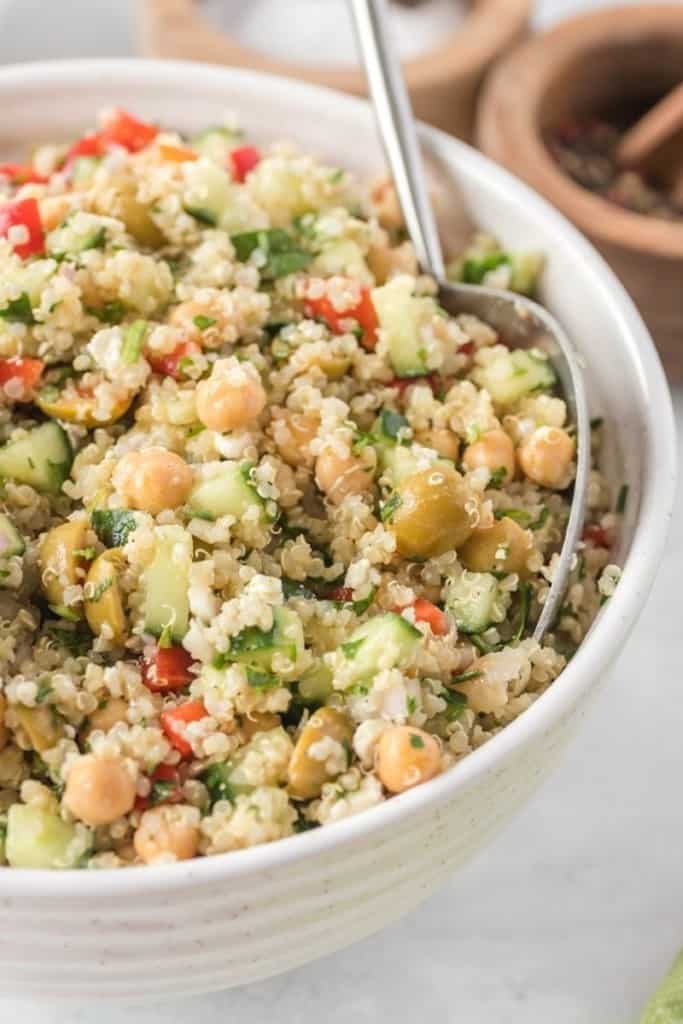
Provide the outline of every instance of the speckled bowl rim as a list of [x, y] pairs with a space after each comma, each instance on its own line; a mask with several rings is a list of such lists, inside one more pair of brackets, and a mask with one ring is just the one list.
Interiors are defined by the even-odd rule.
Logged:
[[[495, 769], [515, 750], [540, 737], [572, 709], [619, 652], [651, 586], [665, 548], [668, 523], [671, 519], [676, 481], [676, 434], [670, 395], [654, 345], [631, 300], [603, 259], [567, 220], [527, 186], [469, 146], [422, 124], [419, 130], [425, 142], [453, 154], [455, 165], [474, 176], [491, 191], [509, 194], [511, 201], [545, 222], [593, 272], [595, 291], [620, 330], [620, 358], [627, 358], [647, 403], [644, 479], [639, 514], [621, 583], [591, 632], [560, 677], [528, 710], [450, 771], [421, 786], [351, 818], [268, 844], [170, 865], [91, 871], [58, 871], [10, 868], [0, 869], [0, 899], [6, 895], [83, 904], [93, 897], [155, 894], [232, 881], [248, 874], [277, 871], [277, 867], [338, 850], [362, 837], [366, 838], [411, 817], [420, 808], [433, 807]], [[23, 64], [0, 68], [0, 97], [4, 87], [43, 89], [47, 98], [59, 92], [60, 86], [77, 85], [103, 76], [146, 88], [171, 80], [178, 89], [183, 78], [191, 77], [197, 86], [223, 77], [226, 87], [240, 85], [289, 91], [294, 101], [305, 104], [306, 97], [317, 98], [351, 114], [368, 105], [366, 101], [323, 88], [259, 73], [181, 62], [142, 60], [74, 60]]]

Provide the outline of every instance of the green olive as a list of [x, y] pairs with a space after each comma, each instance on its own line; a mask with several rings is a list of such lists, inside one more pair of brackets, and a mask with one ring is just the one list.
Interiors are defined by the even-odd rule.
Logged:
[[398, 552], [406, 558], [423, 559], [443, 554], [459, 547], [468, 539], [476, 524], [479, 512], [479, 499], [466, 485], [461, 475], [449, 464], [439, 462], [432, 467], [410, 475], [400, 482], [396, 490], [397, 506], [390, 524], [396, 538]]
[[499, 571], [528, 576], [527, 562], [533, 550], [533, 543], [530, 533], [522, 528], [514, 520], [504, 517], [487, 528], [480, 528], [474, 531], [469, 539], [459, 551], [460, 562], [469, 570], [475, 572]]
[[144, 204], [140, 203], [136, 197], [134, 184], [123, 180], [117, 183], [117, 190], [113, 196], [108, 190], [103, 194], [102, 202], [96, 202], [96, 212], [121, 220], [129, 233], [138, 243], [147, 248], [159, 248], [165, 244], [166, 239], [152, 218], [148, 209]]
[[[86, 519], [77, 519], [65, 522], [47, 533], [40, 547], [39, 560], [42, 587], [49, 603], [54, 606], [65, 605], [65, 589], [83, 581], [83, 570], [85, 562], [82, 552], [85, 547], [88, 524]], [[82, 609], [80, 603], [69, 607], [76, 612], [81, 613]]]
[[324, 707], [315, 712], [304, 727], [297, 741], [290, 761], [288, 789], [293, 798], [305, 800], [319, 796], [324, 784], [336, 776], [329, 770], [327, 758], [317, 759], [311, 756], [310, 749], [313, 745], [326, 738], [330, 738], [346, 748], [350, 746], [353, 735], [353, 726], [346, 716], [334, 708]]
[[118, 645], [124, 644], [128, 629], [119, 583], [119, 577], [123, 564], [123, 556], [120, 547], [105, 551], [93, 562], [88, 573], [85, 586], [85, 615], [89, 626], [97, 636], [105, 632], [108, 639]]
[[33, 707], [16, 706], [14, 711], [34, 750], [40, 753], [55, 746], [63, 734], [59, 720], [51, 707], [47, 706]]

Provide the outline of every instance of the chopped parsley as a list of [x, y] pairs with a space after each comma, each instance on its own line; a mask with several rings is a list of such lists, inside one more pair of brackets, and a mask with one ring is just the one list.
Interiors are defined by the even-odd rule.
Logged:
[[101, 308], [86, 307], [86, 312], [104, 323], [111, 325], [118, 325], [123, 319], [125, 315], [125, 309], [122, 303], [118, 299], [104, 304]]
[[33, 314], [31, 302], [29, 296], [26, 292], [22, 292], [18, 298], [10, 300], [5, 308], [0, 310], [0, 318], [12, 322], [17, 322], [29, 325], [33, 325], [37, 322]]
[[229, 778], [231, 770], [230, 762], [211, 764], [201, 775], [200, 778], [208, 790], [210, 798], [212, 804], [222, 800], [233, 802], [235, 798], [234, 789], [230, 782]]
[[81, 247], [81, 252], [105, 248], [107, 239], [106, 230], [104, 226], [102, 226], [91, 236], [89, 237]]
[[[446, 689], [440, 695], [447, 705], [445, 712], [448, 722], [455, 721], [467, 707], [467, 699], [465, 695], [456, 691]], [[462, 681], [468, 678], [481, 675], [481, 673], [468, 673]]]
[[110, 589], [114, 582], [114, 577], [110, 576], [102, 581], [95, 587], [92, 595], [89, 600], [94, 603], [100, 600], [106, 591]]
[[272, 673], [259, 669], [248, 666], [246, 671], [247, 675], [247, 680], [250, 686], [257, 690], [262, 691], [278, 687], [280, 684], [280, 679]]
[[237, 258], [241, 262], [246, 262], [257, 249], [263, 254], [265, 261], [258, 269], [262, 279], [275, 279], [299, 271], [308, 265], [312, 258], [311, 253], [299, 247], [293, 238], [283, 228], [273, 228], [264, 230], [244, 232], [232, 235], [231, 239]]
[[388, 499], [380, 504], [380, 519], [384, 522], [390, 521], [395, 513], [402, 503], [401, 495], [397, 492], [394, 492]]
[[424, 741], [420, 735], [413, 733], [410, 737], [410, 746], [416, 749], [420, 749], [424, 748]]
[[615, 508], [616, 513], [620, 515], [624, 514], [626, 508], [628, 497], [629, 489], [628, 485], [624, 484], [619, 491]]
[[527, 583], [522, 583], [520, 590], [520, 618], [516, 633], [513, 638], [512, 643], [519, 643], [523, 636], [526, 629], [531, 605], [532, 589], [531, 584]]
[[131, 511], [122, 509], [94, 509], [91, 513], [91, 524], [100, 541], [108, 548], [119, 547], [125, 544], [129, 536], [138, 526], [135, 514]]
[[53, 614], [59, 618], [74, 622], [78, 622], [81, 616], [73, 610], [63, 605], [49, 605], [48, 607]]
[[491, 474], [488, 487], [497, 488], [501, 486], [507, 475], [507, 469], [505, 466], [501, 466], [493, 470]]
[[56, 626], [48, 626], [46, 632], [52, 642], [57, 646], [66, 650], [75, 657], [86, 655], [90, 648], [92, 640], [90, 633], [81, 628], [71, 629], [63, 628]]
[[217, 319], [199, 314], [193, 318], [193, 323], [199, 330], [203, 331], [216, 324]]
[[384, 408], [380, 415], [380, 424], [382, 433], [387, 437], [397, 441], [401, 433], [405, 436], [410, 430], [410, 426], [408, 420], [400, 414], [390, 409]]
[[152, 785], [149, 796], [149, 806], [155, 806], [164, 803], [174, 794], [177, 789], [177, 785], [175, 781], [171, 780], [158, 779]]
[[36, 703], [40, 705], [40, 704], [44, 703], [53, 692], [53, 687], [49, 682], [45, 681], [40, 683], [36, 697]]
[[481, 284], [488, 273], [496, 269], [502, 265], [510, 265], [510, 256], [504, 252], [496, 252], [478, 259], [472, 258], [466, 259], [462, 268], [462, 278], [463, 282], [471, 284]]
[[91, 546], [74, 550], [74, 555], [75, 555], [89, 561], [93, 560], [96, 554], [96, 549]]
[[356, 640], [348, 641], [341, 644], [341, 649], [344, 655], [348, 659], [354, 659], [363, 642], [364, 644], [365, 637], [361, 637]]

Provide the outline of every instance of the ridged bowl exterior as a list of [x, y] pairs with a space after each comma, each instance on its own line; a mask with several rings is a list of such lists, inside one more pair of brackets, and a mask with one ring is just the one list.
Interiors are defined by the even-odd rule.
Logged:
[[[99, 872], [53, 872], [0, 869], [0, 989], [5, 997], [130, 1000], [179, 995], [242, 984], [281, 972], [331, 952], [385, 926], [418, 903], [499, 830], [547, 775], [599, 681], [621, 648], [645, 600], [663, 550], [675, 485], [675, 436], [669, 397], [653, 346], [633, 306], [605, 264], [574, 229], [526, 187], [465, 146], [426, 128], [423, 139], [445, 172], [456, 177], [476, 220], [511, 246], [543, 249], [548, 255], [543, 298], [562, 321], [584, 356], [593, 402], [612, 427], [604, 469], [616, 484], [629, 483], [629, 506], [622, 549], [623, 579], [590, 635], [558, 682], [515, 722], [447, 774], [359, 816], [272, 845], [171, 866]], [[189, 131], [220, 120], [227, 109], [238, 110], [250, 135], [297, 139], [303, 146], [364, 172], [381, 167], [369, 109], [362, 101], [266, 76], [187, 64], [121, 61], [100, 61], [17, 66], [0, 71], [5, 148], [83, 132], [101, 107], [119, 105]]]

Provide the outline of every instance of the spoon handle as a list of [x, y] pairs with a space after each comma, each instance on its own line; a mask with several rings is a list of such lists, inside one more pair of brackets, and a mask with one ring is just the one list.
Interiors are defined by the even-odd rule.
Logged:
[[444, 262], [436, 223], [429, 199], [413, 115], [401, 68], [391, 42], [386, 0], [349, 0], [363, 64], [375, 111], [379, 133], [397, 192], [409, 235], [414, 245], [418, 262], [423, 270], [442, 280], [445, 276]]

